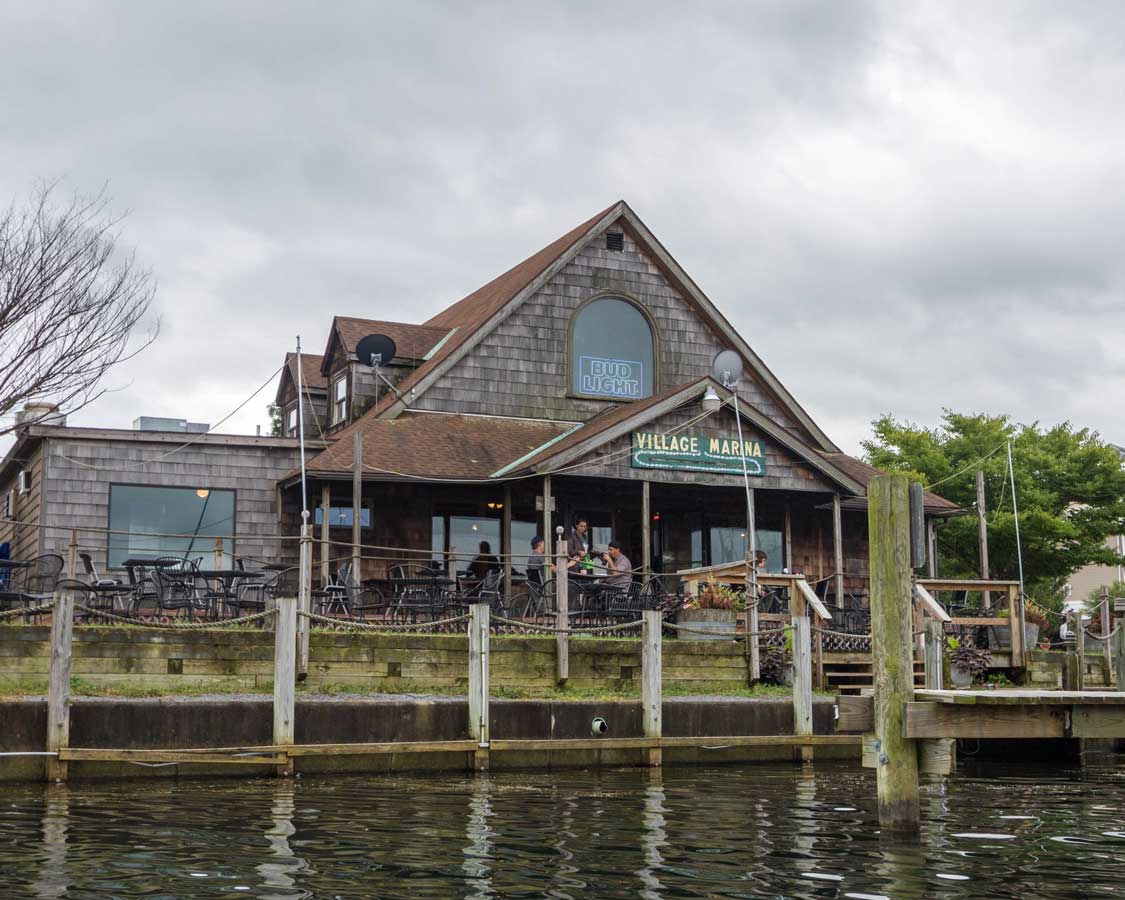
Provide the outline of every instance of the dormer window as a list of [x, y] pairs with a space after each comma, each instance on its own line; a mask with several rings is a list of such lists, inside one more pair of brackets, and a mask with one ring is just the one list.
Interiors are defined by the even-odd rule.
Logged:
[[288, 407], [286, 414], [286, 435], [289, 437], [299, 437], [298, 406], [295, 404]]
[[347, 376], [345, 372], [332, 382], [331, 395], [331, 425], [339, 425], [347, 420], [348, 391]]
[[652, 325], [646, 315], [632, 302], [616, 297], [599, 297], [579, 308], [572, 319], [570, 345], [570, 387], [572, 395], [602, 399], [635, 400], [651, 396], [654, 392], [654, 369], [655, 351]]

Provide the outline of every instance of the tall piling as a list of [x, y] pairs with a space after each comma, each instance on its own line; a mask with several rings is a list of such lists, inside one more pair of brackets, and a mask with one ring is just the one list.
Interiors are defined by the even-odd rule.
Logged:
[[870, 558], [872, 645], [874, 679], [875, 737], [878, 743], [877, 782], [880, 827], [895, 831], [917, 831], [920, 823], [917, 749], [914, 741], [904, 738], [905, 707], [913, 698], [913, 676], [909, 480], [906, 475], [884, 475], [872, 479], [868, 486], [868, 511]]

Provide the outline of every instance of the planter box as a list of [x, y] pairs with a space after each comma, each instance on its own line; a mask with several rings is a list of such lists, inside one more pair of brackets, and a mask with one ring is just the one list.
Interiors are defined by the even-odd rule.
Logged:
[[[989, 650], [1011, 650], [1011, 626], [1005, 625], [987, 627]], [[1025, 622], [1024, 627], [1024, 633], [1025, 647], [1032, 648], [1037, 645], [1040, 627], [1036, 624]]]
[[685, 609], [677, 612], [677, 624], [684, 625], [699, 631], [714, 632], [709, 634], [685, 633], [678, 633], [678, 637], [683, 640], [732, 640], [736, 633], [736, 614], [735, 610], [713, 609]]

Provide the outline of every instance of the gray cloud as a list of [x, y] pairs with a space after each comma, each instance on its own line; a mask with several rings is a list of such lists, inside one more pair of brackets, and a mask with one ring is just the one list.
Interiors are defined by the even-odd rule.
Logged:
[[[880, 412], [933, 423], [944, 406], [1087, 424], [1120, 441], [1125, 435], [1115, 411], [1125, 393], [1121, 180], [1125, 130], [1117, 108], [1125, 85], [1125, 30], [1116, 5], [989, 4], [985, 7], [815, 3], [154, 4], [141, 2], [7, 7], [0, 14], [0, 48], [7, 76], [0, 100], [0, 192], [19, 196], [38, 177], [65, 176], [67, 186], [90, 192], [106, 181], [117, 204], [130, 210], [124, 234], [159, 277], [164, 330], [158, 344], [120, 373], [117, 391], [77, 418], [84, 424], [124, 425], [142, 412], [217, 421], [274, 370], [296, 334], [319, 352], [332, 313], [421, 321], [619, 197], [625, 197], [820, 423], [852, 451]], [[268, 390], [230, 423], [244, 431], [263, 421]]]

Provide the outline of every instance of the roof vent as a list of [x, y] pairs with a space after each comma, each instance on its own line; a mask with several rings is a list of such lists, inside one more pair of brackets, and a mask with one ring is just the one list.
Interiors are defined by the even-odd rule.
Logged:
[[619, 232], [606, 232], [606, 250], [620, 252], [624, 249], [623, 233]]

